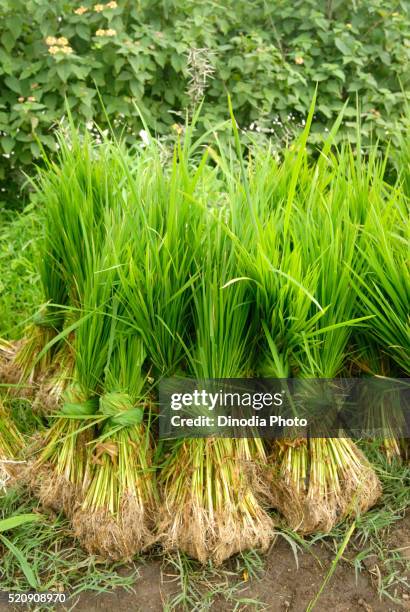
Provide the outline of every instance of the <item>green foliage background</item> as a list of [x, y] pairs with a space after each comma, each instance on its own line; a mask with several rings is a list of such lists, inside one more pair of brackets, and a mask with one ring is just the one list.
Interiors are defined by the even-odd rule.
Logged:
[[[354, 141], [357, 99], [360, 106], [363, 143], [376, 138], [389, 141], [402, 129], [400, 122], [410, 85], [410, 4], [406, 1], [387, 3], [383, 0], [216, 0], [205, 2], [194, 0], [123, 0], [98, 2], [65, 0], [0, 0], [0, 130], [1, 140], [0, 177], [3, 181], [1, 201], [13, 196], [20, 171], [39, 158], [42, 144], [48, 152], [55, 148], [53, 129], [65, 115], [65, 97], [76, 123], [95, 121], [104, 128], [107, 122], [97, 90], [100, 94], [110, 121], [117, 130], [125, 130], [129, 144], [139, 141], [140, 120], [135, 104], [142, 110], [150, 128], [159, 134], [167, 134], [171, 125], [183, 121], [175, 112], [183, 112], [192, 105], [188, 90], [187, 56], [191, 48], [206, 48], [215, 75], [208, 80], [201, 128], [206, 128], [227, 117], [226, 90], [231, 93], [236, 117], [242, 128], [257, 123], [258, 130], [281, 142], [297, 130], [311, 102], [315, 85], [319, 82], [319, 96], [312, 138], [318, 137], [335, 119], [345, 100], [349, 99], [342, 132]], [[49, 36], [61, 40], [50, 45]]]
[[0, 337], [6, 337], [10, 339], [21, 337], [27, 319], [32, 316], [42, 299], [36, 254], [36, 241], [42, 230], [38, 216], [33, 206], [29, 204], [23, 214], [18, 214], [14, 211], [0, 211]]

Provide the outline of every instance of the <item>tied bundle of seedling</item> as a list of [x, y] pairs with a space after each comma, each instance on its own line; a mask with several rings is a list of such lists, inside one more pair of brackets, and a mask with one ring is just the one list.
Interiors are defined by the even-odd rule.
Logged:
[[31, 464], [29, 478], [31, 485], [44, 505], [58, 511], [63, 510], [71, 516], [77, 503], [82, 500], [84, 493], [88, 489], [90, 474], [90, 453], [88, 444], [93, 438], [98, 417], [99, 397], [104, 381], [104, 375], [116, 321], [115, 317], [116, 289], [116, 269], [113, 263], [112, 243], [107, 243], [107, 249], [98, 257], [94, 259], [95, 271], [88, 277], [84, 293], [84, 301], [75, 330], [75, 337], [73, 345], [74, 359], [74, 367], [73, 374], [62, 396], [62, 406], [50, 418], [50, 427], [44, 435], [43, 448], [39, 451]]
[[[337, 169], [330, 169], [334, 174], [328, 184], [326, 201], [320, 200], [322, 176], [318, 175], [317, 184], [313, 181], [312, 188], [316, 190], [316, 197], [309, 192], [308, 208], [301, 202], [306, 212], [302, 215], [295, 212], [291, 230], [294, 234], [294, 240], [302, 244], [302, 258], [317, 269], [316, 281], [312, 293], [320, 306], [320, 311], [315, 320], [316, 307], [312, 303], [309, 314], [311, 324], [306, 326], [309, 331], [301, 330], [299, 347], [294, 347], [289, 355], [291, 367], [298, 377], [333, 379], [342, 373], [348, 362], [349, 342], [356, 325], [367, 320], [365, 314], [361, 318], [353, 288], [352, 270], [361, 275], [364, 266], [358, 246], [361, 240], [360, 230], [354, 221], [361, 213], [352, 193], [358, 187], [348, 170], [352, 157], [350, 152], [344, 151], [339, 156]], [[300, 501], [295, 507], [300, 513], [291, 521], [303, 531], [330, 530], [334, 524], [349, 514], [355, 515], [365, 511], [375, 503], [380, 495], [380, 485], [375, 473], [364, 456], [344, 432], [340, 430], [338, 438], [311, 438], [306, 445], [296, 449], [291, 447], [285, 451], [285, 461], [291, 456], [290, 464], [298, 466], [291, 474], [287, 472], [285, 478], [291, 482]], [[345, 173], [344, 194], [340, 187], [333, 190], [333, 180], [339, 185]], [[352, 204], [351, 209], [342, 206], [343, 196]], [[335, 410], [335, 401], [329, 401], [329, 411]], [[303, 235], [307, 232], [310, 240], [303, 240]]]
[[74, 530], [84, 547], [91, 553], [102, 555], [111, 559], [129, 559], [153, 543], [153, 520], [156, 498], [153, 458], [153, 443], [150, 431], [150, 395], [147, 389], [147, 382], [143, 370], [146, 355], [141, 339], [137, 336], [129, 335], [117, 340], [106, 370], [104, 388], [99, 401], [99, 413], [103, 419], [99, 424], [99, 434], [92, 444], [91, 472], [83, 487], [86, 492], [83, 502], [74, 514], [73, 521]]
[[[259, 439], [220, 439], [216, 430], [215, 437], [180, 441], [172, 448], [159, 476], [163, 493], [160, 528], [166, 547], [180, 549], [203, 562], [211, 560], [217, 565], [235, 553], [250, 548], [266, 550], [273, 539], [273, 521], [258, 500], [259, 474], [266, 460], [263, 446]], [[215, 213], [216, 218], [209, 217], [208, 237], [214, 248], [205, 250], [197, 261], [199, 281], [195, 286], [192, 307], [195, 333], [193, 343], [186, 348], [190, 375], [197, 380], [217, 378], [240, 378], [250, 372], [254, 346], [250, 296], [247, 283], [236, 279], [237, 270], [235, 251], [221, 224], [221, 216]]]
[[[356, 186], [348, 175], [350, 156], [348, 150], [340, 154], [337, 167], [327, 167], [322, 158], [310, 172], [306, 151], [301, 147], [293, 160], [288, 190], [276, 201], [282, 223], [277, 223], [277, 211], [264, 219], [255, 218], [253, 231], [255, 239], [243, 251], [244, 270], [255, 282], [255, 300], [259, 308], [265, 337], [260, 368], [261, 373], [281, 378], [292, 376], [298, 379], [332, 379], [342, 372], [347, 362], [348, 345], [353, 326], [361, 322], [352, 285], [352, 268], [361, 273], [362, 259], [356, 248], [360, 233], [353, 217], [360, 217], [359, 202], [350, 209], [340, 205], [344, 197], [351, 203], [350, 190]], [[270, 501], [281, 512], [292, 527], [306, 533], [314, 531], [328, 531], [346, 515], [362, 512], [374, 504], [380, 494], [380, 486], [372, 468], [354, 443], [341, 431], [338, 438], [312, 433], [312, 437], [283, 439], [274, 443], [269, 459], [272, 479]], [[335, 411], [335, 400], [329, 398], [329, 414]], [[247, 205], [254, 206], [251, 195]], [[262, 207], [256, 203], [253, 213]], [[264, 170], [256, 168], [255, 172], [263, 174]], [[326, 143], [323, 156], [329, 151]]]

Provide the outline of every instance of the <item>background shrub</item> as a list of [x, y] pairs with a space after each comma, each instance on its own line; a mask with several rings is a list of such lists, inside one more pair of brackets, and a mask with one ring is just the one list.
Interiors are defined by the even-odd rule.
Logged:
[[[121, 0], [101, 2], [54, 0], [0, 0], [0, 111], [2, 200], [9, 199], [22, 168], [39, 158], [41, 146], [51, 152], [56, 147], [52, 131], [65, 114], [65, 97], [76, 123], [97, 121], [103, 128], [109, 119], [115, 129], [124, 130], [129, 144], [139, 141], [140, 119], [135, 104], [141, 109], [151, 129], [160, 134], [168, 134], [170, 126], [183, 121], [178, 114], [191, 107], [206, 90], [206, 100], [200, 126], [204, 129], [227, 117], [226, 89], [231, 93], [238, 122], [279, 141], [290, 138], [301, 123], [312, 98], [315, 85], [319, 81], [319, 98], [314, 130], [319, 134], [333, 122], [345, 101], [349, 99], [343, 130], [354, 142], [357, 98], [360, 104], [362, 137], [365, 145], [371, 138], [393, 139], [401, 128], [400, 119], [410, 84], [410, 10], [408, 2], [387, 3], [383, 0], [274, 0], [217, 0], [202, 3], [195, 0]], [[99, 95], [103, 101], [107, 115], [103, 111]]]

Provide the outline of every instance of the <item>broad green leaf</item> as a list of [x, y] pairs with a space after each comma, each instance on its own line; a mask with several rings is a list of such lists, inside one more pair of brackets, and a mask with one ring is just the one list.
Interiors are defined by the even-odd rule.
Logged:
[[15, 144], [15, 140], [12, 137], [8, 136], [4, 136], [0, 138], [1, 145], [5, 153], [8, 154], [13, 150]]

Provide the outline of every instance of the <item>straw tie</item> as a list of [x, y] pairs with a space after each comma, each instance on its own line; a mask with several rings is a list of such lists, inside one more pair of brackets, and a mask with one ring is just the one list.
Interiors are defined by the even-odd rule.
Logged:
[[125, 427], [139, 425], [143, 419], [143, 407], [134, 404], [130, 396], [126, 393], [112, 392], [103, 395], [100, 399], [100, 412], [109, 418], [111, 424], [117, 426]]
[[38, 327], [51, 329], [55, 329], [61, 321], [61, 313], [56, 312], [52, 313], [41, 310], [33, 316], [33, 323]]
[[93, 398], [80, 402], [66, 402], [61, 409], [61, 413], [63, 416], [75, 418], [73, 417], [87, 417], [95, 414], [98, 408], [98, 398]]

